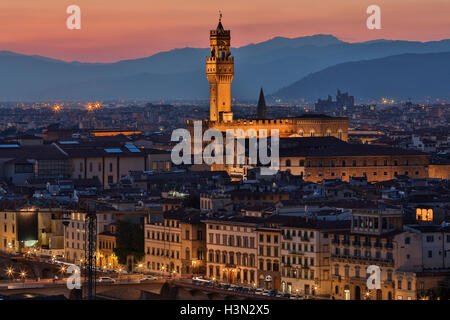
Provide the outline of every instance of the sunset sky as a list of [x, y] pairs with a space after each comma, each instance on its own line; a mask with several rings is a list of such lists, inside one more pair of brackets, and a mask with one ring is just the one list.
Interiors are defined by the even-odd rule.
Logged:
[[[450, 38], [450, 0], [228, 0], [224, 1], [210, 0], [55, 0], [1, 0], [0, 5], [0, 51], [6, 50], [26, 54], [35, 54], [69, 61], [106, 62], [143, 57], [162, 51], [184, 47], [208, 47], [209, 30], [217, 25], [219, 8], [223, 13], [223, 25], [231, 30], [232, 46], [237, 47], [266, 40], [276, 36], [293, 37], [317, 34], [332, 34], [345, 41], [355, 42], [382, 38], [407, 40], [428, 41]], [[381, 7], [382, 30], [367, 30], [366, 25], [366, 8], [373, 3]], [[67, 30], [66, 25], [66, 8], [73, 4], [81, 6], [82, 30]]]

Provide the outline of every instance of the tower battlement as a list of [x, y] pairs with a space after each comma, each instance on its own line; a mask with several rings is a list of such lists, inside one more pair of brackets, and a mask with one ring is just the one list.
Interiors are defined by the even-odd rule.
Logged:
[[228, 56], [230, 57], [219, 58], [221, 57], [206, 57], [206, 61], [209, 62], [234, 62], [234, 57], [232, 56]]
[[210, 36], [213, 36], [226, 35], [230, 36], [230, 30], [219, 30], [215, 29], [217, 30], [210, 30]]

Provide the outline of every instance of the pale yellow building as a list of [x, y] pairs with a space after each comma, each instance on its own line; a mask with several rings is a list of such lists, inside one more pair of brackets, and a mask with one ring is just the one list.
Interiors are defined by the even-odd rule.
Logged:
[[236, 218], [231, 221], [225, 221], [217, 219], [211, 219], [203, 221], [206, 226], [206, 242], [207, 250], [206, 275], [209, 279], [219, 282], [256, 286], [258, 270], [257, 261], [257, 235], [256, 230], [257, 224], [251, 222], [251, 219], [241, 219]]

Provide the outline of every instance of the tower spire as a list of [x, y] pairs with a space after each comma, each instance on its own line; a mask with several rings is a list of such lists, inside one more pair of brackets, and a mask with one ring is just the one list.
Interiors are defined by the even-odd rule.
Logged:
[[261, 88], [257, 106], [257, 115], [258, 119], [266, 119], [266, 105], [263, 90], [262, 86]]
[[223, 26], [221, 22], [222, 18], [222, 13], [220, 9], [219, 11], [219, 22], [217, 27], [216, 30], [220, 30], [220, 31], [224, 30]]

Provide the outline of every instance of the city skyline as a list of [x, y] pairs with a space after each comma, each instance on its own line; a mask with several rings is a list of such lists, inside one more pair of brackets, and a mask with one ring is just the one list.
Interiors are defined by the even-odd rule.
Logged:
[[[152, 4], [139, 0], [133, 0], [125, 5], [109, 5], [104, 1], [98, 1], [94, 4], [81, 0], [76, 2], [62, 1], [56, 4], [51, 0], [45, 0], [37, 4], [16, 3], [12, 4], [0, 4], [3, 34], [0, 40], [0, 50], [32, 55], [39, 55], [66, 61], [97, 62], [110, 62], [149, 56], [162, 51], [186, 47], [208, 47], [205, 38], [205, 28], [213, 29], [217, 21], [218, 11], [222, 9], [224, 25], [236, 33], [231, 46], [239, 47], [254, 43], [265, 41], [278, 36], [292, 38], [317, 34], [331, 34], [346, 42], [360, 42], [378, 39], [421, 41], [434, 41], [449, 38], [450, 23], [446, 17], [446, 12], [450, 12], [450, 3], [443, 0], [425, 1], [421, 0], [409, 1], [403, 0], [392, 3], [353, 0], [337, 5], [329, 0], [318, 3], [300, 1], [283, 0], [281, 4], [268, 1], [259, 2], [257, 11], [253, 1], [239, 3], [234, 1], [226, 4], [197, 0], [186, 3], [177, 0], [166, 3]], [[367, 7], [374, 4], [381, 7], [381, 30], [370, 30], [366, 28]], [[67, 7], [73, 3], [81, 7], [81, 30], [67, 30], [66, 19], [70, 16], [66, 12]]]
[[[112, 6], [104, 0], [76, 2], [43, 0], [37, 5], [12, 4], [7, 10], [0, 4], [0, 23], [6, 24], [0, 46], [32, 51], [41, 56], [25, 56], [0, 50], [0, 224], [0, 300], [148, 300], [168, 319], [189, 315], [210, 317], [287, 314], [284, 306], [303, 307], [313, 300], [329, 304], [336, 313], [334, 300], [450, 300], [450, 99], [450, 40], [424, 42], [372, 40], [378, 38], [411, 38], [429, 40], [446, 35], [448, 21], [443, 19], [450, 5], [441, 0], [409, 0], [397, 0], [395, 4], [371, 3], [365, 0], [348, 0], [342, 7], [329, 0], [310, 4], [302, 0], [229, 2], [218, 10], [211, 0], [194, 0], [189, 3], [173, 0], [159, 5], [138, 0]], [[298, 36], [298, 32], [318, 36], [260, 42], [275, 36]], [[192, 46], [144, 58], [157, 49]], [[51, 58], [98, 61], [106, 63], [73, 63]], [[378, 17], [365, 19], [381, 6], [381, 31]], [[81, 29], [76, 14], [81, 6]]]

